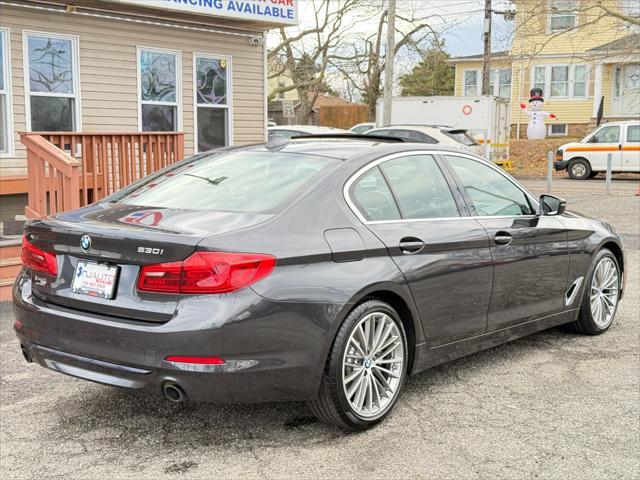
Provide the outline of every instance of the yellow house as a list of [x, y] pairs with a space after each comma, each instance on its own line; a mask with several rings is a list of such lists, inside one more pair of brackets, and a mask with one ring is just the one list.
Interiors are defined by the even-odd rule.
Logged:
[[[581, 137], [595, 124], [601, 107], [603, 122], [640, 117], [640, 35], [638, 26], [615, 16], [610, 12], [640, 18], [640, 0], [513, 0], [516, 11], [512, 50], [492, 53], [490, 94], [510, 98], [512, 105], [511, 119], [513, 136], [519, 137], [525, 133], [528, 117], [521, 112], [520, 104], [528, 101], [530, 88], [539, 87], [544, 91], [545, 110], [555, 114], [556, 118], [547, 120], [549, 136]], [[482, 94], [482, 54], [451, 59], [456, 68], [455, 96], [474, 96]]]

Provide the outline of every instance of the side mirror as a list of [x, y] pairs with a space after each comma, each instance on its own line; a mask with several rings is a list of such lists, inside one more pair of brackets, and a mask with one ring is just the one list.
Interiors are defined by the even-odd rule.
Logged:
[[538, 215], [554, 216], [563, 214], [565, 212], [567, 203], [564, 199], [552, 195], [544, 194], [540, 196], [539, 203], [539, 208]]

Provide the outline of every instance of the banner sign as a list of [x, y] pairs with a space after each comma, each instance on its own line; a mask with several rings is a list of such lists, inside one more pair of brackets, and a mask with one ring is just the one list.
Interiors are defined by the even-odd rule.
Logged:
[[110, 0], [119, 3], [128, 4], [164, 10], [228, 18], [250, 21], [255, 21], [283, 25], [298, 25], [298, 0]]

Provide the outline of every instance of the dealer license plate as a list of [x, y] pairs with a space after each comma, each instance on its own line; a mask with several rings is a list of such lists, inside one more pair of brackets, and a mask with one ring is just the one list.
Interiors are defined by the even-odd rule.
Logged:
[[112, 299], [117, 278], [117, 267], [89, 262], [79, 261], [76, 267], [72, 288], [73, 292], [106, 299]]

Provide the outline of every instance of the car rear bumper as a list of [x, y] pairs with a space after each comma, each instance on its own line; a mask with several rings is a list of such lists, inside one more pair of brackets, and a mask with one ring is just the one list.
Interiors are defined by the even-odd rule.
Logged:
[[[17, 278], [14, 290], [15, 330], [25, 356], [43, 367], [82, 379], [162, 396], [166, 384], [177, 384], [191, 401], [244, 402], [306, 400], [316, 397], [330, 341], [331, 327], [335, 321], [327, 316], [336, 309], [322, 304], [305, 304], [304, 310], [297, 304], [268, 301], [247, 289], [226, 297], [226, 309], [222, 308], [222, 298], [192, 298], [180, 305], [179, 312], [173, 319], [163, 324], [153, 324], [124, 319], [117, 319], [57, 306], [32, 297], [31, 282], [25, 274]], [[222, 365], [178, 364], [164, 360], [170, 355], [217, 356], [226, 360]]]
[[563, 171], [567, 170], [568, 162], [569, 161], [554, 161], [554, 169], [557, 171]]

